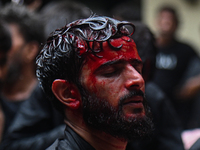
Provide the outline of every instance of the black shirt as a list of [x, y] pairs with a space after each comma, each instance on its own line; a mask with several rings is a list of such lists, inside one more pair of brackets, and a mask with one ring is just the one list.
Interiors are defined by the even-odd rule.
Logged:
[[2, 96], [0, 97], [0, 101], [2, 108], [5, 120], [3, 132], [3, 138], [7, 132], [7, 131], [13, 120], [15, 116], [18, 111], [20, 106], [24, 101], [25, 100], [15, 101], [11, 101]]
[[95, 150], [92, 146], [81, 137], [68, 126], [66, 126], [65, 133], [64, 132], [64, 137], [56, 140], [49, 148], [46, 149], [48, 150]]
[[0, 150], [9, 150], [7, 149], [14, 150], [26, 150], [30, 149], [35, 150], [43, 150], [52, 144], [55, 140], [57, 138], [63, 134], [65, 126], [63, 117], [60, 113], [55, 110], [50, 102], [46, 97], [44, 93], [40, 87], [39, 88], [39, 84], [35, 89], [31, 95], [29, 99], [28, 99], [21, 105], [19, 110], [15, 117], [12, 124], [9, 128], [9, 130], [7, 134], [3, 139], [2, 143], [0, 145]]
[[171, 43], [172, 44], [165, 47], [159, 47], [158, 49], [158, 53], [156, 57], [156, 68], [153, 80], [167, 95], [173, 102], [174, 98], [174, 93], [189, 63], [194, 56], [198, 56], [197, 55], [193, 49], [188, 45], [175, 40]]

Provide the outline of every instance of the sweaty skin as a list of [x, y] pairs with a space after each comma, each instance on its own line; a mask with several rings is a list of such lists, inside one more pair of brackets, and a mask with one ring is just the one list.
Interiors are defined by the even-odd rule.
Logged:
[[[112, 46], [116, 47], [123, 46], [118, 50], [113, 50], [109, 45], [107, 41], [103, 43], [103, 50], [96, 54], [100, 57], [98, 57], [90, 53], [87, 57], [86, 61], [83, 66], [81, 75], [80, 80], [82, 84], [90, 93], [95, 95], [100, 98], [107, 99], [108, 101], [113, 107], [118, 108], [120, 100], [123, 96], [128, 94], [132, 90], [140, 91], [144, 92], [145, 88], [144, 81], [141, 75], [142, 69], [142, 63], [141, 59], [138, 54], [136, 46], [133, 40], [128, 37], [124, 36], [117, 39], [113, 39], [109, 42]], [[127, 99], [123, 102], [123, 112], [126, 118], [130, 116], [135, 117], [136, 115], [143, 116], [145, 115], [144, 107], [142, 103], [143, 101], [143, 96], [134, 96]]]

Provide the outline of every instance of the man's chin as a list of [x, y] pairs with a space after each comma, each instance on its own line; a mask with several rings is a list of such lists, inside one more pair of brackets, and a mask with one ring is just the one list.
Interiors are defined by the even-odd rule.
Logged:
[[146, 116], [145, 110], [143, 104], [141, 105], [137, 105], [140, 107], [135, 107], [135, 105], [124, 105], [122, 108], [122, 109], [124, 116], [130, 118], [128, 117], [137, 118], [142, 118]]

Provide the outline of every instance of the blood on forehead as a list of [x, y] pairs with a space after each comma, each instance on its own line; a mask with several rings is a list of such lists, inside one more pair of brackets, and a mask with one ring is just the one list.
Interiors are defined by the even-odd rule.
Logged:
[[[110, 61], [123, 60], [137, 60], [141, 61], [141, 59], [138, 53], [135, 42], [130, 38], [126, 36], [125, 36], [115, 39], [111, 39], [109, 42], [111, 43], [108, 43], [108, 41], [103, 42], [102, 45], [102, 50], [98, 50], [100, 51], [94, 55], [93, 53], [89, 52], [86, 55], [86, 59], [85, 64], [86, 64], [90, 65], [88, 67], [92, 70], [94, 70], [101, 66], [103, 64]], [[112, 47], [121, 47], [118, 49], [116, 49]], [[92, 45], [92, 41], [90, 44], [91, 44], [90, 46]], [[100, 46], [96, 46], [99, 47], [100, 49]]]

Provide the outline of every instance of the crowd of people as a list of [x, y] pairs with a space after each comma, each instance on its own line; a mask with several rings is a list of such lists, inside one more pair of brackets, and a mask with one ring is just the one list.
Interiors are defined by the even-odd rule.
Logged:
[[195, 150], [200, 148], [200, 108], [200, 60], [196, 51], [188, 44], [178, 40], [175, 35], [180, 24], [179, 17], [175, 8], [168, 6], [161, 7], [157, 13], [157, 32], [153, 33], [148, 26], [130, 16], [122, 15], [119, 9], [114, 8], [116, 13], [113, 18], [104, 14], [99, 15], [83, 3], [61, 0], [57, 1], [25, 0], [0, 3], [0, 150], [66, 150], [119, 150], [181, 150], [188, 149]]

